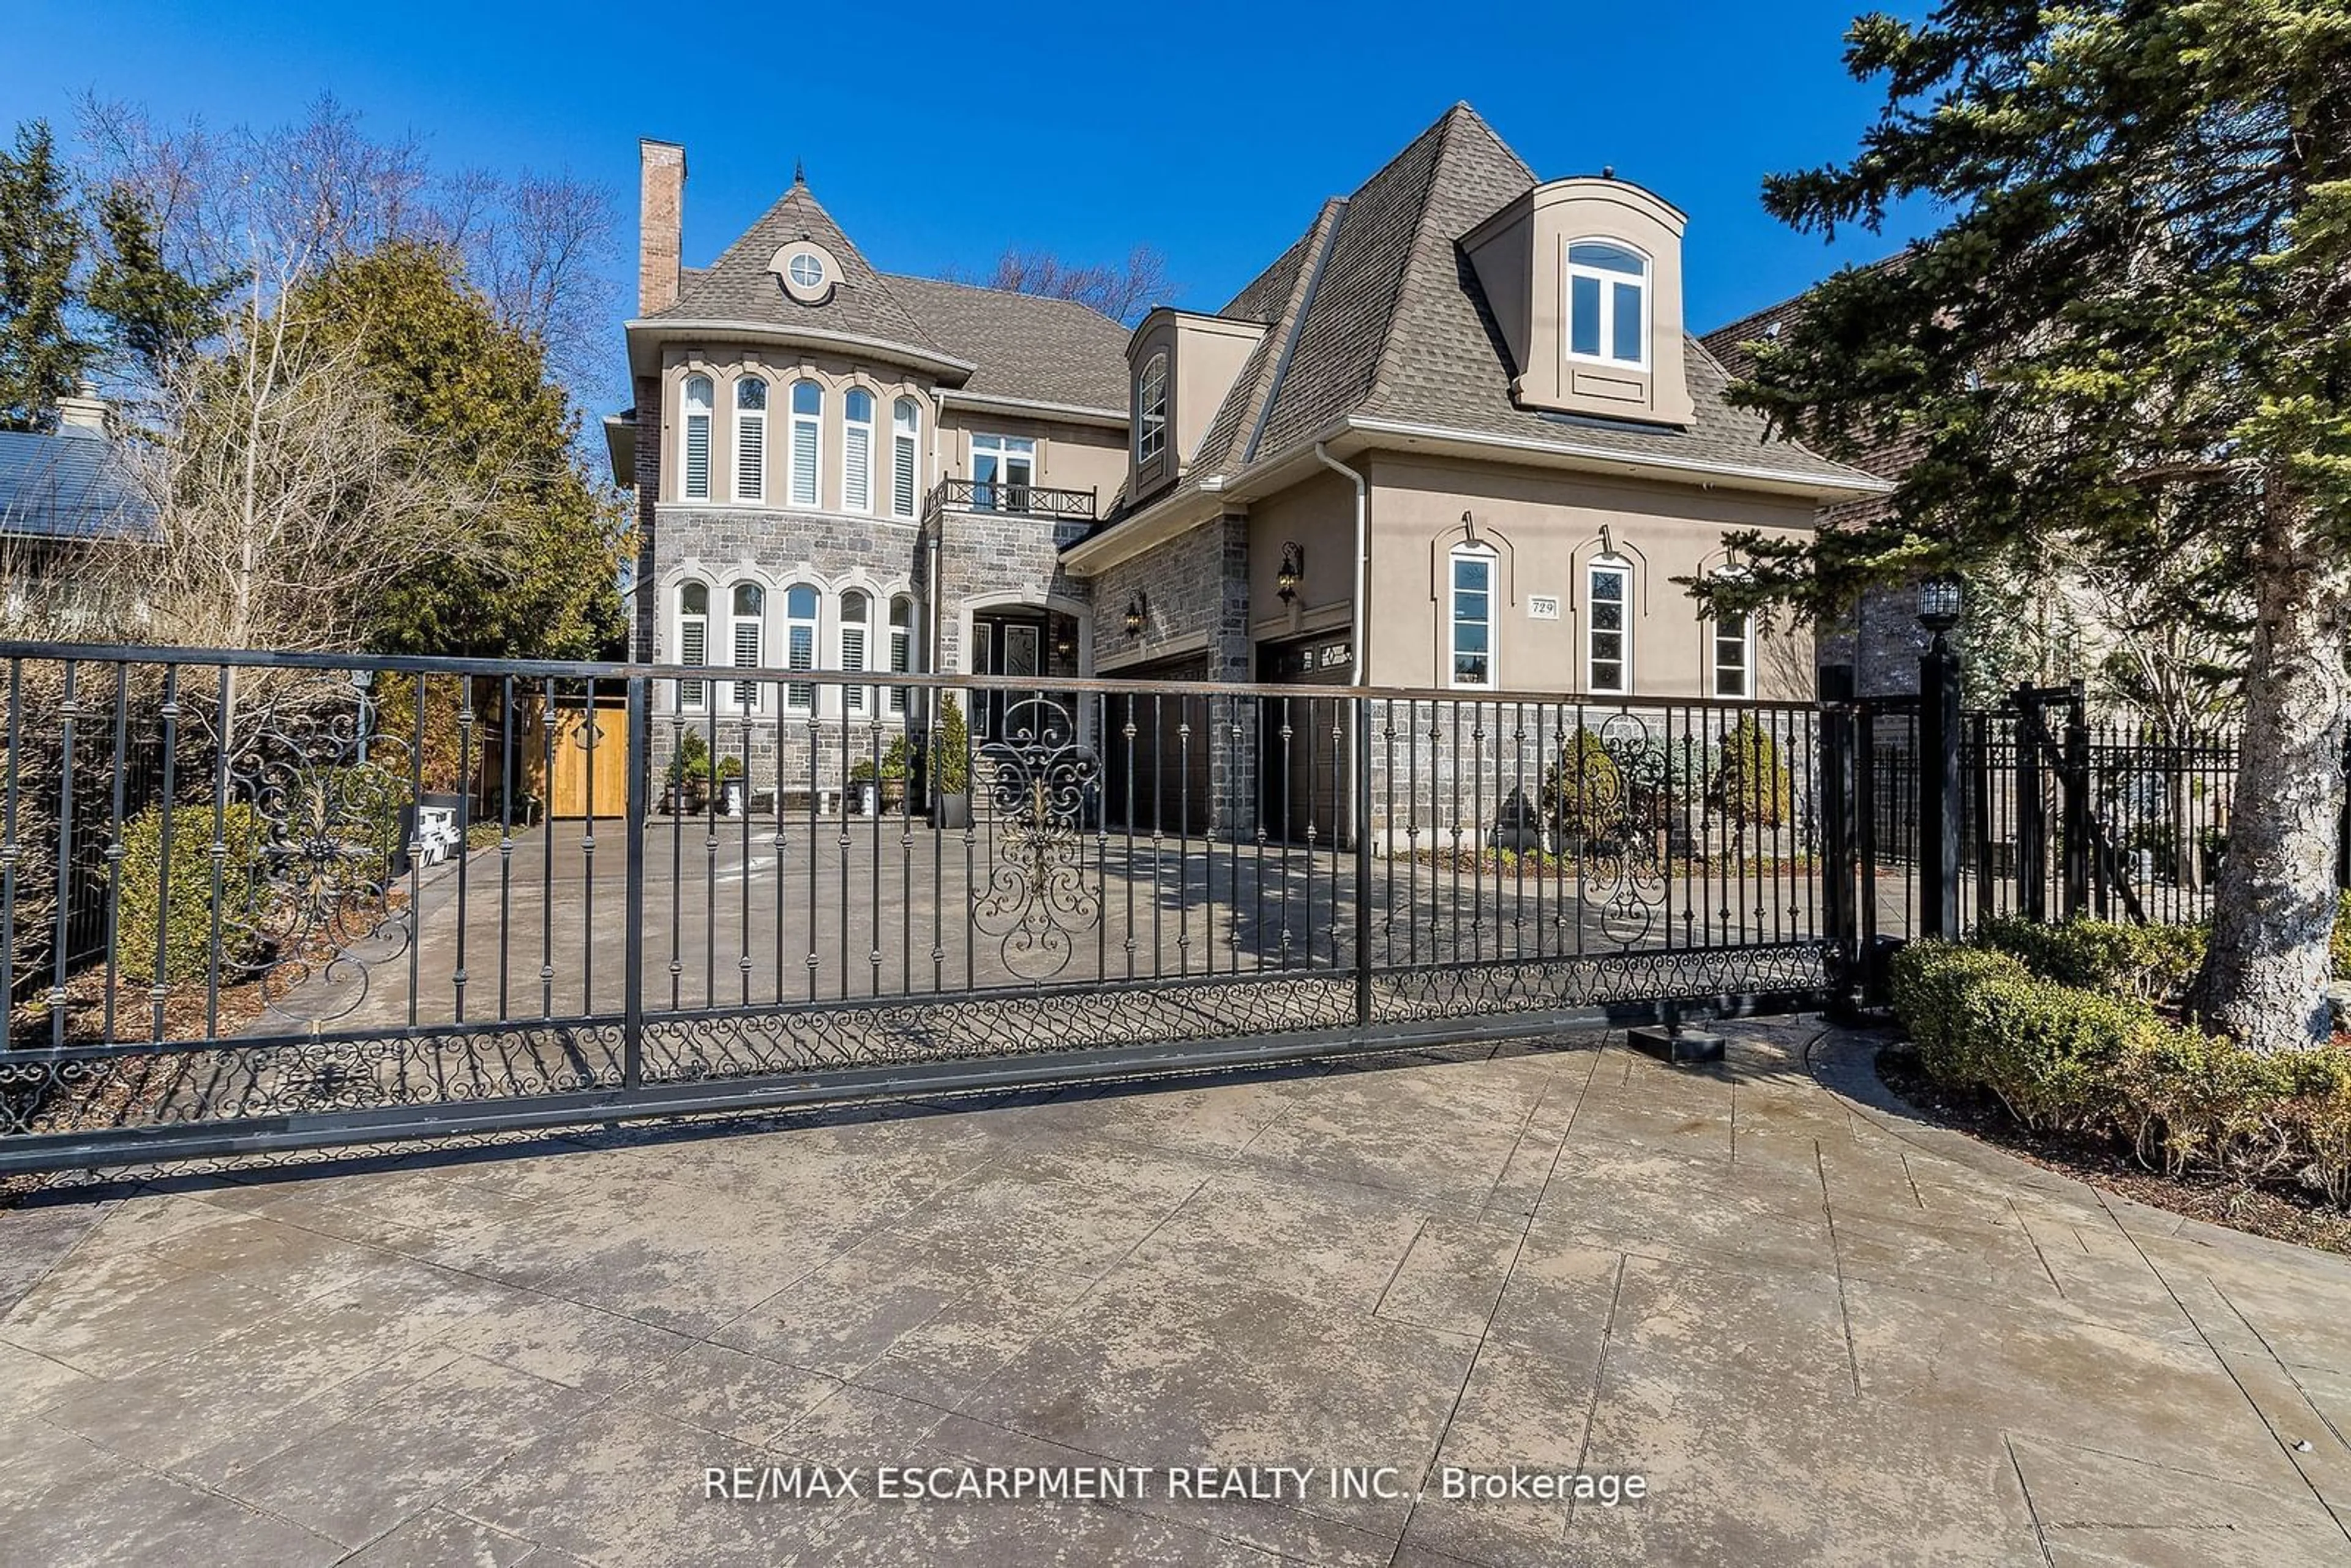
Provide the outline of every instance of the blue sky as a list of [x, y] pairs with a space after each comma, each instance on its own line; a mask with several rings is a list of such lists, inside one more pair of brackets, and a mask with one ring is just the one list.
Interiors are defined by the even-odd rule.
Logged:
[[[1055, 250], [1073, 261], [1119, 258], [1138, 241], [1160, 246], [1186, 306], [1214, 309], [1297, 235], [1322, 197], [1349, 191], [1454, 100], [1468, 99], [1543, 178], [1614, 167], [1687, 211], [1686, 315], [1701, 330], [1788, 295], [1844, 261], [1875, 259], [1910, 231], [1844, 235], [1834, 247], [1776, 225], [1757, 200], [1764, 173], [1849, 156], [1877, 98], [1843, 73], [1841, 34], [1865, 0], [1683, 4], [1359, 5], [1332, 8], [1212, 4], [1170, 6], [695, 5], [300, 5], [13, 0], [0, 57], [0, 120], [47, 115], [65, 128], [81, 89], [141, 102], [165, 120], [199, 113], [217, 126], [282, 121], [329, 89], [382, 135], [415, 131], [444, 166], [567, 168], [620, 190], [632, 229], [609, 264], [632, 304], [636, 138], [652, 135], [687, 145], [686, 260], [705, 263], [788, 186], [795, 157], [805, 162], [813, 189], [877, 267], [896, 272], [984, 267], [1008, 245]], [[1170, 28], [1185, 40], [1183, 68], [1171, 64]]]

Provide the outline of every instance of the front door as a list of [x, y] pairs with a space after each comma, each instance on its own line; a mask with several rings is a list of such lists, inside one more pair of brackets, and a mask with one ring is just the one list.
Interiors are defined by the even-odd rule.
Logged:
[[[975, 615], [971, 667], [976, 674], [1017, 677], [1028, 684], [1019, 689], [974, 693], [972, 722], [976, 740], [1019, 739], [1006, 728], [1031, 730], [1033, 738], [1047, 738], [1047, 731], [1059, 730], [1058, 738], [1068, 738], [1066, 725], [1075, 725], [1078, 716], [1073, 696], [1046, 690], [1044, 685], [1057, 671], [1053, 640], [1057, 628], [1065, 644], [1074, 649], [1074, 621], [1040, 610], [1023, 610]], [[1056, 724], [1056, 708], [1021, 705], [1038, 697], [1058, 705], [1062, 722]]]

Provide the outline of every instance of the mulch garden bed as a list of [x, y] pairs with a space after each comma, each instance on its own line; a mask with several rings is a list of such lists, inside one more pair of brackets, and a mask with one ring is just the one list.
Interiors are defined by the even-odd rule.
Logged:
[[1897, 1042], [1882, 1049], [1876, 1059], [1879, 1079], [1925, 1120], [1962, 1132], [2032, 1163], [2155, 1207], [2274, 1239], [2351, 1256], [2351, 1213], [2331, 1207], [2319, 1196], [2288, 1185], [2248, 1182], [2214, 1175], [2167, 1176], [2139, 1165], [2127, 1147], [2080, 1135], [2039, 1132], [2025, 1127], [1990, 1092], [1946, 1087], [1928, 1075], [1914, 1047]]

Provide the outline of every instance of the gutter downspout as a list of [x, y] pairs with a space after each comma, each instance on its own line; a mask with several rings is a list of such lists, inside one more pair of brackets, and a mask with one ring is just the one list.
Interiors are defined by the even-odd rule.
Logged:
[[1322, 465], [1351, 480], [1355, 489], [1355, 554], [1352, 622], [1352, 685], [1364, 685], [1367, 663], [1364, 637], [1367, 627], [1364, 601], [1367, 584], [1369, 546], [1367, 482], [1360, 472], [1330, 456], [1325, 442], [1316, 441], [1312, 454]]

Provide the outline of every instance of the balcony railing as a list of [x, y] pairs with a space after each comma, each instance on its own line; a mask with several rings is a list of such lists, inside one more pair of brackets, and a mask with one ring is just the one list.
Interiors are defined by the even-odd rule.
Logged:
[[1097, 514], [1097, 492], [994, 480], [950, 478], [940, 481], [929, 494], [925, 515], [932, 516], [947, 509], [1034, 516], [1059, 520], [1093, 521]]

